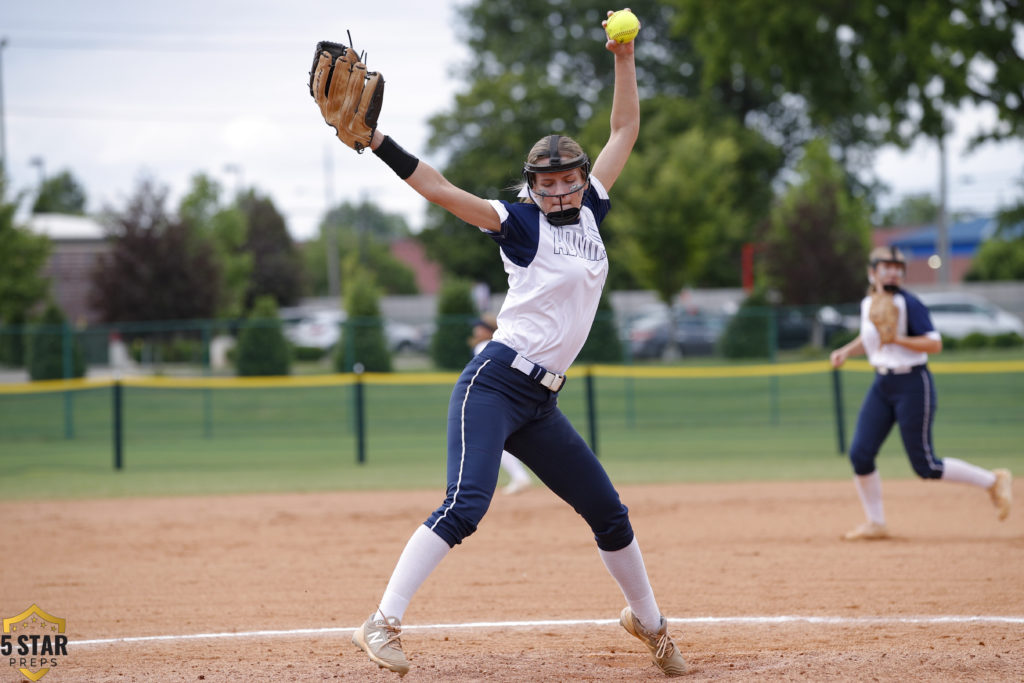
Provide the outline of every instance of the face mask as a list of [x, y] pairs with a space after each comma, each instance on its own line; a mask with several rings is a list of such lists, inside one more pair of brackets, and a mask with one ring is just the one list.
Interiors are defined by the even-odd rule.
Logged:
[[875, 267], [876, 275], [880, 278], [895, 276], [903, 277], [905, 271], [903, 265], [898, 263], [880, 262]]
[[530, 189], [530, 193], [536, 196], [532, 199], [540, 207], [537, 197], [552, 198], [557, 198], [559, 203], [559, 209], [545, 213], [545, 216], [550, 224], [556, 226], [563, 226], [572, 224], [578, 222], [580, 213], [580, 208], [576, 207], [566, 207], [563, 202], [564, 198], [583, 190], [585, 186], [582, 184], [573, 184], [566, 193], [554, 194], [548, 193], [542, 190], [535, 190]]

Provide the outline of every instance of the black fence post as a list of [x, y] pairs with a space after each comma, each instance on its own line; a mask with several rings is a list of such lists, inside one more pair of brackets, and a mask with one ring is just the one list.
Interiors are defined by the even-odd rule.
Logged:
[[592, 367], [588, 366], [585, 378], [585, 383], [587, 410], [590, 440], [590, 447], [596, 456], [598, 453], [598, 439], [596, 398], [594, 388], [594, 379]]
[[840, 455], [845, 453], [844, 411], [843, 409], [841, 379], [839, 368], [834, 368], [832, 374], [832, 379], [837, 432], [838, 446], [838, 451]]
[[112, 385], [113, 415], [114, 469], [118, 471], [122, 470], [123, 466], [123, 423], [122, 419], [123, 401], [122, 395], [123, 391], [122, 384], [119, 380], [115, 380]]
[[[65, 381], [72, 379], [74, 374], [73, 353], [74, 339], [70, 325], [65, 320], [60, 329], [62, 344], [62, 376]], [[64, 416], [65, 438], [69, 440], [75, 438], [74, 417], [74, 393], [67, 389], [64, 393]]]
[[354, 394], [354, 412], [356, 439], [357, 464], [365, 464], [365, 427], [364, 404], [364, 391], [362, 374], [364, 370], [362, 363], [355, 363], [353, 367], [353, 372], [355, 373]]

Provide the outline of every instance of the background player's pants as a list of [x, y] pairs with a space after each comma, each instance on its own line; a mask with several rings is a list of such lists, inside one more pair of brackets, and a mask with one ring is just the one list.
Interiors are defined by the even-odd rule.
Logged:
[[610, 552], [626, 547], [634, 538], [627, 511], [598, 459], [557, 406], [557, 396], [524, 374], [497, 360], [494, 348], [506, 348], [493, 341], [483, 351], [472, 359], [460, 376], [451, 395], [448, 418], [447, 493], [444, 503], [432, 513], [425, 523], [452, 547], [474, 532], [489, 506], [497, 484], [501, 452], [506, 449], [526, 464], [553, 492], [571, 505], [589, 525], [599, 548]]
[[866, 475], [875, 471], [875, 459], [894, 422], [898, 424], [905, 449], [915, 472], [922, 478], [941, 479], [943, 472], [943, 462], [932, 451], [932, 426], [936, 410], [936, 394], [931, 372], [923, 366], [901, 375], [877, 375], [862, 403], [850, 452], [850, 459], [856, 475]]

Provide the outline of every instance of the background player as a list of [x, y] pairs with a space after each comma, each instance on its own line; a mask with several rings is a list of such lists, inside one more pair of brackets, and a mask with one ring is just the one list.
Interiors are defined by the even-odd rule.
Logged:
[[955, 458], [939, 459], [932, 447], [932, 428], [936, 410], [936, 391], [927, 363], [929, 354], [939, 353], [942, 348], [941, 336], [934, 328], [927, 307], [917, 298], [902, 288], [906, 261], [898, 248], [882, 246], [874, 249], [869, 256], [868, 277], [871, 289], [881, 288], [894, 293], [894, 302], [899, 313], [895, 341], [882, 345], [878, 331], [869, 316], [870, 295], [862, 301], [860, 334], [851, 342], [832, 352], [830, 360], [833, 367], [840, 368], [851, 355], [865, 354], [877, 373], [861, 407], [849, 456], [855, 473], [855, 484], [868, 521], [843, 535], [844, 540], [882, 539], [889, 536], [883, 507], [880, 475], [876, 467], [877, 454], [894, 424], [898, 423], [905, 450], [918, 477], [968, 484], [987, 490], [1001, 520], [1009, 515], [1012, 495], [1012, 476], [1005, 468], [990, 471]]
[[[519, 459], [503, 449], [500, 464], [502, 469], [508, 474], [510, 481], [503, 490], [504, 494], [513, 495], [524, 491], [531, 487], [531, 480], [528, 472]], [[494, 333], [497, 329], [497, 319], [493, 314], [485, 313], [474, 323], [469, 343], [474, 356], [480, 353], [492, 338]]]
[[[488, 507], [496, 486], [502, 448], [516, 452], [541, 480], [583, 517], [594, 535], [600, 556], [628, 602], [620, 616], [620, 625], [646, 645], [659, 668], [668, 675], [680, 675], [687, 669], [667, 630], [667, 622], [660, 613], [625, 506], [597, 458], [557, 406], [557, 396], [569, 367], [587, 339], [609, 267], [599, 227], [610, 207], [608, 192], [625, 166], [639, 132], [639, 105], [633, 44], [608, 40], [605, 47], [613, 53], [615, 78], [609, 138], [593, 165], [575, 140], [559, 135], [544, 136], [529, 152], [523, 171], [526, 198], [520, 203], [483, 199], [454, 186], [435, 169], [417, 159], [375, 129], [369, 147], [420, 195], [488, 234], [496, 243], [510, 283], [493, 340], [471, 360], [456, 383], [449, 403], [448, 426], [447, 494], [443, 502], [411, 536], [400, 557], [377, 609], [353, 635], [353, 641], [377, 664], [403, 675], [410, 669], [400, 641], [401, 621], [413, 595], [453, 547], [474, 532]], [[461, 595], [463, 587], [452, 587], [453, 598]]]

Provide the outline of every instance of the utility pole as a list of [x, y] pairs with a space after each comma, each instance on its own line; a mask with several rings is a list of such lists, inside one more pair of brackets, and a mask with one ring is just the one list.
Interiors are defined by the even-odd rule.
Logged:
[[46, 180], [45, 167], [45, 162], [42, 156], [34, 156], [29, 161], [31, 166], [37, 167], [39, 174], [39, 186], [36, 194], [35, 205], [33, 205], [33, 210], [40, 200], [43, 192]]
[[326, 207], [325, 218], [323, 226], [325, 245], [328, 282], [328, 293], [329, 297], [335, 298], [340, 296], [340, 284], [339, 261], [337, 234], [337, 226], [330, 218], [330, 212], [333, 206], [333, 169], [331, 157], [332, 146], [327, 145], [324, 149], [325, 199]]
[[45, 162], [42, 156], [34, 156], [29, 161], [30, 165], [38, 168], [40, 191], [46, 179], [45, 168]]
[[242, 189], [242, 169], [240, 165], [236, 163], [226, 163], [224, 167], [225, 174], [229, 174], [234, 176], [234, 202], [237, 203]]
[[2, 75], [3, 71], [2, 60], [3, 51], [8, 43], [7, 38], [4, 37], [0, 39], [0, 181], [5, 181], [6, 177], [6, 164], [7, 160], [6, 145], [5, 118], [3, 96]]
[[937, 231], [937, 250], [940, 261], [938, 273], [938, 282], [943, 285], [949, 285], [951, 280], [951, 253], [949, 235], [947, 208], [948, 201], [947, 180], [946, 139], [944, 132], [938, 139], [939, 155], [939, 193]]

